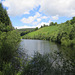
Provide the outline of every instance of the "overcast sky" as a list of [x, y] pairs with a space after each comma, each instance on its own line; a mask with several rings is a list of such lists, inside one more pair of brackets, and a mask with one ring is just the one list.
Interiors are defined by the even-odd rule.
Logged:
[[47, 24], [48, 25], [51, 21], [59, 23], [61, 23], [71, 19], [74, 15], [75, 17], [75, 0], [1, 0], [3, 1], [0, 0], [0, 2], [2, 2], [3, 6], [7, 9], [8, 15], [9, 15], [12, 22], [12, 24], [14, 27], [21, 28], [26, 28], [39, 27], [44, 24]]

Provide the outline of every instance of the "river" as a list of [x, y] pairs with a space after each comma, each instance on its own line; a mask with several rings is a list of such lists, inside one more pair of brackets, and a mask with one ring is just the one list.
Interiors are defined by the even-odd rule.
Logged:
[[20, 44], [20, 48], [23, 48], [24, 52], [28, 54], [30, 56], [34, 54], [34, 52], [39, 52], [41, 54], [52, 53], [50, 52], [58, 51], [60, 48], [61, 47], [57, 44], [49, 41], [43, 40], [36, 40], [26, 39], [22, 39], [21, 43]]

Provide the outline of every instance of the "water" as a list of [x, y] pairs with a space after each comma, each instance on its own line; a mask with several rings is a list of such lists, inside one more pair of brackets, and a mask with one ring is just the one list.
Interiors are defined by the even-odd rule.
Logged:
[[[20, 44], [20, 48], [23, 48], [24, 52], [25, 53], [29, 55], [30, 57], [35, 54], [34, 53], [34, 52], [39, 52], [39, 53], [44, 55], [48, 53], [53, 53], [54, 53], [54, 54], [53, 55], [49, 54], [48, 56], [44, 56], [38, 55], [35, 53], [36, 55], [36, 56], [32, 58], [34, 59], [29, 60], [30, 64], [29, 63], [28, 67], [25, 68], [26, 71], [26, 69], [29, 71], [23, 72], [25, 73], [27, 72], [27, 75], [29, 75], [28, 72], [29, 74], [31, 70], [31, 74], [33, 70], [33, 73], [37, 73], [32, 75], [38, 75], [36, 74], [43, 73], [39, 75], [75, 75], [75, 48], [73, 48], [67, 47], [69, 48], [65, 47], [64, 47], [52, 42], [43, 40], [36, 40], [22, 39], [21, 43]], [[41, 70], [43, 69], [46, 68], [46, 70], [47, 71], [43, 72], [45, 70]], [[26, 64], [26, 59], [25, 62]], [[57, 52], [55, 53], [54, 52]], [[28, 61], [27, 62], [28, 64]], [[29, 66], [29, 69], [28, 68]]]
[[32, 40], [26, 39], [22, 39], [21, 43], [20, 44], [21, 46], [19, 47], [23, 48], [24, 52], [26, 52], [29, 56], [30, 54], [30, 56], [34, 54], [34, 52], [39, 52], [40, 54], [44, 54], [52, 52], [59, 50], [59, 49], [58, 45], [52, 42], [44, 40]]

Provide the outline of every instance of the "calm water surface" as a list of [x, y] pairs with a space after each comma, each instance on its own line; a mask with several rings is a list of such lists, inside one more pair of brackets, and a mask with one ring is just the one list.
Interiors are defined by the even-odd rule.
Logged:
[[53, 52], [59, 50], [60, 47], [56, 44], [52, 42], [43, 40], [34, 40], [26, 39], [22, 39], [21, 44], [20, 42], [20, 47], [23, 48], [24, 52], [26, 52], [29, 56], [30, 54], [30, 56], [34, 54], [34, 52], [38, 52], [42, 54]]

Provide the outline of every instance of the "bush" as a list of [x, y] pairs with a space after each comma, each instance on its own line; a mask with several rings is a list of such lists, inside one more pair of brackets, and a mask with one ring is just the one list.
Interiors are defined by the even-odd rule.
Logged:
[[17, 55], [18, 45], [20, 41], [20, 35], [18, 33], [17, 35], [15, 31], [12, 31], [7, 33], [5, 32], [1, 33], [0, 36], [0, 64], [1, 62], [0, 67], [1, 72], [3, 69], [3, 64], [4, 62], [7, 63], [11, 62], [12, 58]]
[[[73, 67], [74, 65], [75, 67], [75, 65], [73, 61], [72, 63], [71, 61], [64, 58], [62, 53], [60, 52], [56, 52], [58, 51], [54, 52], [53, 54], [48, 54], [42, 55], [38, 53], [35, 53], [33, 57], [29, 60], [26, 62], [25, 60], [25, 64], [23, 64], [21, 75], [62, 75], [60, 74], [65, 75], [70, 75], [71, 72], [71, 75], [73, 75], [74, 71], [75, 68]], [[72, 65], [70, 64], [74, 64], [72, 67]]]

